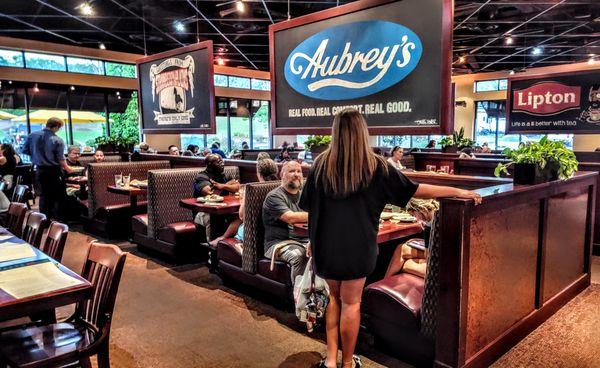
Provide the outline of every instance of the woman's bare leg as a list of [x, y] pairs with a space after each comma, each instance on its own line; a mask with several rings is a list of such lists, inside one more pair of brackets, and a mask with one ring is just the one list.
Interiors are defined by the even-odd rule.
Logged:
[[326, 366], [332, 368], [337, 366], [337, 358], [339, 347], [339, 327], [341, 307], [340, 294], [340, 281], [330, 280], [326, 280], [330, 290], [330, 296], [328, 305], [326, 309], [326, 327], [327, 347]]
[[342, 281], [340, 288], [340, 298], [342, 303], [341, 307], [340, 330], [342, 345], [342, 367], [352, 367], [352, 360], [357, 340], [360, 324], [360, 307], [362, 294], [366, 278]]

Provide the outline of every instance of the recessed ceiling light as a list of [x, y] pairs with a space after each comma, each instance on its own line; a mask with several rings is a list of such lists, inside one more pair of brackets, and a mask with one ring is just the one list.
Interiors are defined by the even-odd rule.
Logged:
[[542, 48], [540, 47], [534, 47], [532, 51], [532, 54], [535, 55], [540, 55], [542, 52]]
[[116, 95], [119, 96], [120, 96], [120, 91], [116, 91]]
[[183, 23], [179, 21], [175, 21], [174, 23], [174, 27], [176, 31], [180, 32], [184, 32], [185, 31], [185, 27]]
[[466, 57], [465, 56], [461, 56], [458, 58], [458, 62], [462, 64], [463, 63], [466, 61]]
[[101, 50], [105, 50], [106, 48], [105, 44], [104, 43], [100, 43], [99, 46], [99, 47]]
[[505, 39], [505, 44], [509, 45], [513, 44], [514, 40], [511, 36], [507, 36]]
[[237, 11], [241, 13], [245, 12], [245, 4], [241, 0], [236, 2], [236, 7]]
[[595, 64], [595, 60], [594, 57], [592, 57], [588, 60], [588, 64], [590, 65], [594, 65]]
[[33, 91], [37, 93], [38, 91], [39, 93], [39, 88], [37, 82], [34, 86]]
[[11, 84], [12, 84], [12, 80], [9, 80], [8, 83]]
[[225, 60], [222, 58], [217, 58], [216, 60], [218, 65], [225, 65]]
[[75, 86], [71, 85], [70, 88], [71, 91], [74, 91], [75, 90]]
[[514, 69], [513, 71], [512, 69], [509, 73], [509, 75], [514, 75], [515, 73]]
[[93, 14], [93, 8], [90, 3], [82, 3], [79, 7], [82, 14], [88, 16]]

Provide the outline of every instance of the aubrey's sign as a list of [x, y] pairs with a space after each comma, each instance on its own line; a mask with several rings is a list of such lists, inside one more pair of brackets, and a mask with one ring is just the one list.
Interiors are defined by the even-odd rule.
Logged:
[[212, 42], [210, 41], [144, 58], [138, 62], [138, 75], [140, 80], [142, 124], [145, 133], [209, 133], [214, 132], [214, 101], [212, 46]]
[[447, 116], [442, 117], [442, 104], [450, 106], [450, 71], [448, 48], [451, 29], [442, 29], [442, 25], [449, 25], [451, 0], [419, 0], [385, 1], [357, 2], [271, 26], [271, 52], [273, 56], [271, 66], [274, 133], [309, 133], [326, 132], [330, 127], [335, 114], [345, 108], [356, 108], [365, 115], [372, 132], [394, 134], [440, 132], [443, 124], [450, 123]]
[[297, 46], [288, 57], [284, 69], [285, 79], [292, 88], [303, 95], [323, 100], [347, 100], [371, 95], [386, 89], [402, 80], [416, 68], [422, 55], [422, 45], [418, 36], [409, 29], [396, 23], [381, 21], [364, 21], [351, 23], [333, 27], [309, 37]]
[[598, 133], [600, 129], [600, 72], [591, 71], [565, 75], [548, 76], [531, 79], [512, 79], [509, 84], [509, 91], [511, 98], [509, 106], [507, 131], [512, 132], [562, 132], [585, 133]]

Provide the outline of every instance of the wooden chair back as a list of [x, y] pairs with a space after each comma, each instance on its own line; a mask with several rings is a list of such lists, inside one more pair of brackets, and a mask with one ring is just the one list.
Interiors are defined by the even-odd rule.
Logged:
[[8, 230], [16, 236], [21, 236], [22, 232], [22, 228], [24, 220], [25, 215], [27, 211], [27, 207], [25, 204], [12, 202], [9, 207], [8, 212], [6, 223], [5, 225]]
[[14, 202], [23, 203], [28, 205], [28, 200], [30, 197], [30, 191], [28, 186], [26, 185], [20, 184], [15, 186], [12, 198], [12, 200], [10, 201]]
[[57, 261], [61, 261], [69, 230], [68, 226], [60, 222], [52, 221], [49, 227], [44, 233], [42, 237], [40, 249], [42, 251], [49, 256]]
[[47, 220], [46, 215], [38, 212], [30, 211], [26, 212], [21, 235], [21, 239], [39, 249], [41, 244], [41, 240], [45, 229], [47, 225]]

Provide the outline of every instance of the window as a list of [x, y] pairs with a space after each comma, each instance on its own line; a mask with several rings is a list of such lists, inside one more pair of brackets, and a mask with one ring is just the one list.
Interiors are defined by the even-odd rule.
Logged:
[[67, 69], [69, 72], [73, 72], [89, 74], [104, 75], [104, 68], [102, 60], [96, 60], [80, 58], [72, 57], [67, 57]]
[[231, 99], [229, 102], [229, 112], [230, 134], [231, 141], [230, 146], [230, 150], [241, 150], [243, 141], [250, 144], [250, 100], [242, 99]]
[[139, 142], [139, 129], [138, 96], [137, 91], [135, 91], [130, 93], [120, 92], [120, 94], [112, 93], [108, 95], [109, 127], [110, 135], [133, 139]]
[[200, 149], [199, 154], [205, 146], [205, 135], [203, 134], [181, 134], [180, 136], [181, 150], [185, 151], [189, 145], [195, 145], [199, 147]]
[[309, 136], [310, 135], [296, 135], [296, 142], [298, 142], [299, 147], [304, 148], [304, 145], [307, 140], [308, 140]]
[[131, 78], [136, 78], [136, 69], [135, 65], [129, 64], [118, 63], [110, 62], [104, 62], [105, 72], [107, 76], [111, 76]]
[[255, 79], [251, 79], [251, 89], [255, 90], [270, 91], [271, 88], [269, 80]]
[[67, 100], [67, 95], [66, 91], [58, 88], [39, 86], [39, 90], [30, 87], [27, 91], [29, 98], [29, 111], [30, 127], [32, 132], [40, 130], [44, 128], [47, 121], [50, 117], [57, 117], [63, 120], [65, 124], [56, 134], [64, 140], [65, 144], [65, 149], [68, 142], [68, 123]]
[[481, 92], [485, 92], [507, 90], [507, 79], [495, 79], [497, 80], [476, 81], [474, 85], [474, 93]]
[[228, 76], [228, 86], [231, 88], [250, 89], [250, 78], [236, 77], [232, 76]]
[[4, 50], [0, 50], [0, 66], [17, 67], [24, 67], [23, 54], [21, 51]]
[[219, 142], [222, 150], [226, 152], [229, 150], [228, 129], [228, 98], [217, 98], [216, 130], [216, 134], [208, 134], [206, 138], [208, 147], [209, 147], [215, 142]]
[[218, 74], [214, 74], [214, 85], [220, 87], [227, 87], [228, 85], [228, 77], [225, 75]]
[[419, 148], [425, 148], [429, 142], [429, 136], [425, 135], [426, 136], [412, 136], [412, 147]]
[[254, 149], [266, 149], [270, 148], [270, 132], [269, 125], [270, 127], [269, 110], [269, 101], [253, 100], [252, 103], [252, 142], [251, 147]]
[[69, 93], [69, 105], [71, 110], [72, 140], [73, 144], [82, 147], [88, 146], [91, 147], [95, 146], [95, 138], [107, 135], [106, 122], [106, 115], [104, 97], [104, 92], [96, 91], [91, 88], [83, 88], [81, 87]]
[[26, 67], [28, 68], [59, 71], [66, 71], [65, 56], [36, 53], [29, 52], [25, 52], [25, 59]]
[[553, 141], [561, 141], [565, 144], [567, 148], [572, 150], [573, 148], [573, 139], [574, 135], [572, 134], [548, 134], [548, 138]]

